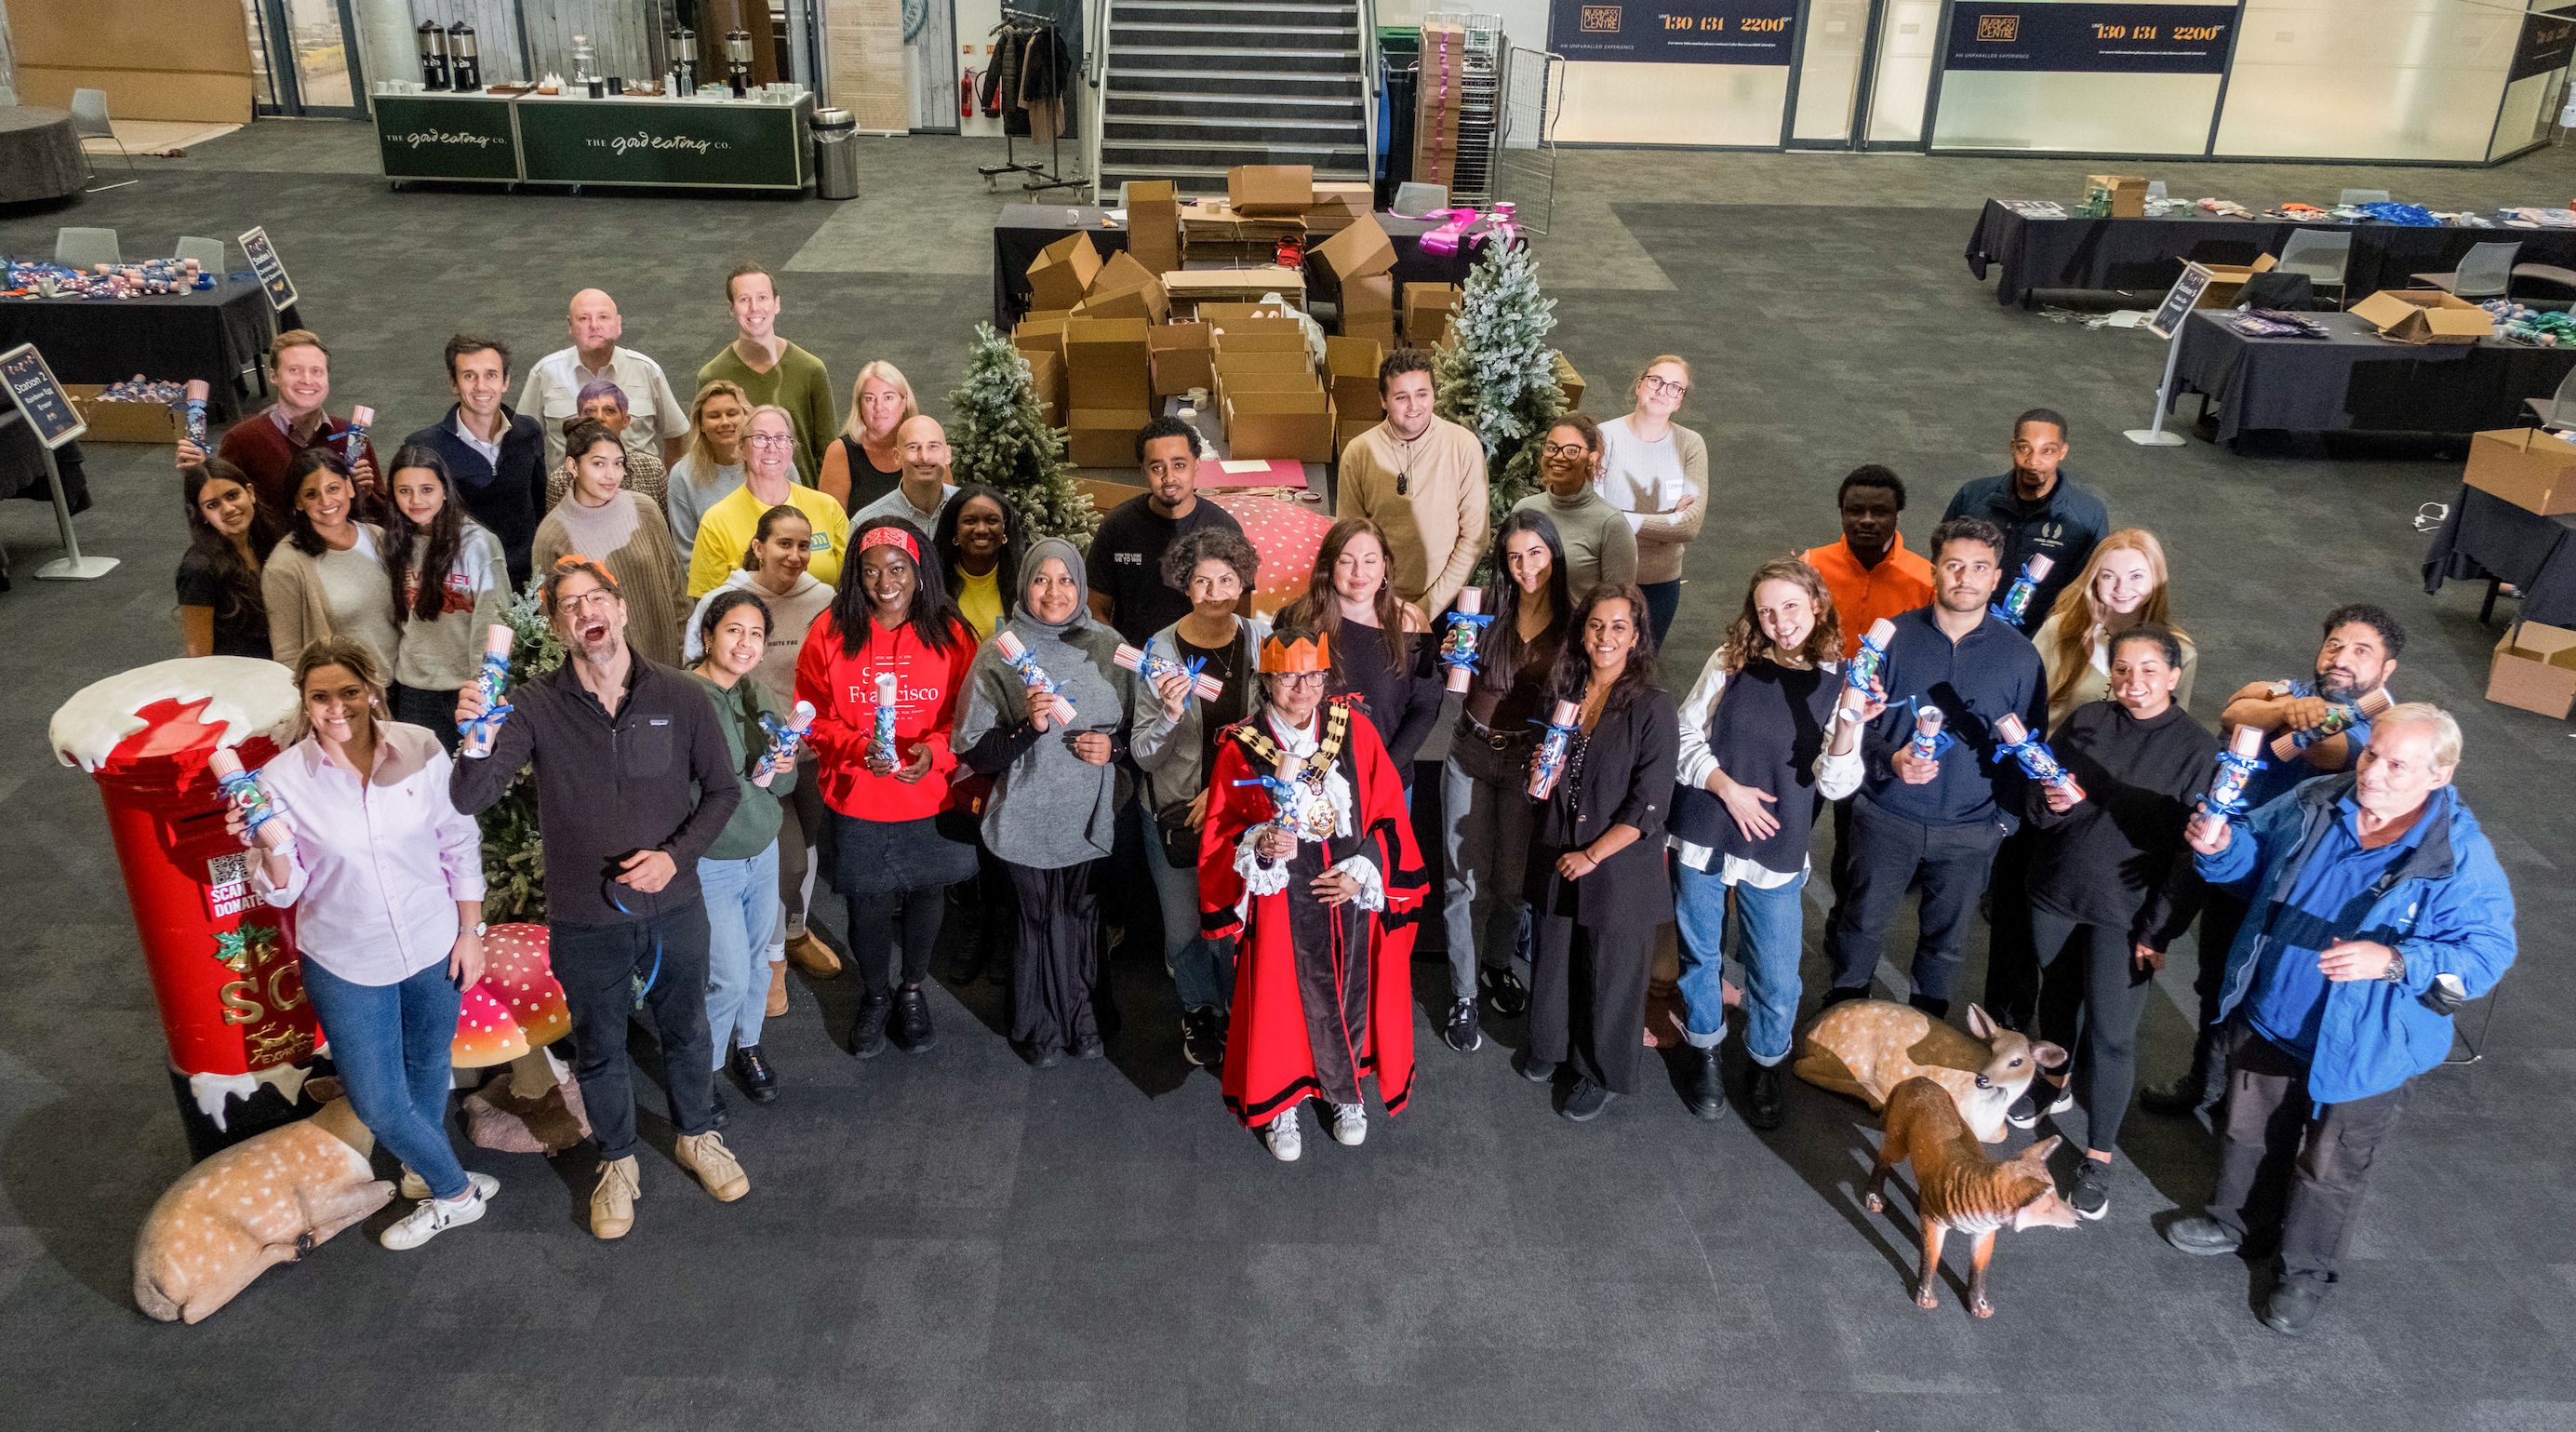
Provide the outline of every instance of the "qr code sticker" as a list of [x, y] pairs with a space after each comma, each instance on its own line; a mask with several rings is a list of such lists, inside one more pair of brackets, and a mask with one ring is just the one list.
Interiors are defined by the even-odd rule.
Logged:
[[250, 875], [246, 852], [234, 852], [216, 856], [208, 861], [209, 883], [219, 888], [246, 883]]

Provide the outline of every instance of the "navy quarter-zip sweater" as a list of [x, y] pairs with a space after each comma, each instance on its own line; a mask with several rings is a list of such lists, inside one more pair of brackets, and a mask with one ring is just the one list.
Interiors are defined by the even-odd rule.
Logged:
[[[2018, 714], [2033, 735], [2046, 734], [2046, 686], [2041, 660], [2028, 638], [1990, 614], [1981, 614], [1978, 625], [1956, 643], [1935, 622], [1936, 607], [1925, 607], [1893, 618], [1895, 629], [1881, 673], [1891, 705], [1866, 733], [1863, 795], [1884, 812], [1931, 827], [1994, 823], [2007, 832], [2017, 828], [2022, 772], [2008, 756], [1998, 767], [1990, 722], [2002, 714]], [[1914, 735], [1915, 709], [1908, 701], [1936, 706], [1944, 713], [1946, 731], [1953, 739], [1939, 758], [1939, 777], [1924, 786], [1908, 785], [1896, 777], [1890, 762], [1895, 750]]]

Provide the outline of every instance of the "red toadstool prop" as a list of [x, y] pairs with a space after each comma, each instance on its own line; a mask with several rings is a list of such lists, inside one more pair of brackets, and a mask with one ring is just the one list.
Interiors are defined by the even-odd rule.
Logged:
[[458, 1070], [508, 1066], [508, 1077], [491, 1081], [466, 1098], [468, 1136], [479, 1146], [503, 1151], [559, 1153], [588, 1134], [576, 1087], [561, 1079], [545, 1047], [570, 1032], [571, 1022], [565, 991], [549, 966], [547, 929], [540, 924], [493, 925], [485, 936], [486, 961], [482, 979], [465, 991], [450, 1057]]

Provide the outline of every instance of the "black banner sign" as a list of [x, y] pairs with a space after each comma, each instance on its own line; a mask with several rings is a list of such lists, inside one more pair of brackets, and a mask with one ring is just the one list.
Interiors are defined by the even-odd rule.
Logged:
[[2509, 81], [2555, 72], [2566, 67], [2576, 56], [2576, 10], [2531, 14], [2526, 17], [2509, 74]]
[[2224, 71], [2237, 12], [2233, 5], [2057, 4], [1996, 3], [1957, 0], [1943, 61], [1947, 70], [2108, 73], [2218, 74]]
[[1780, 66], [1792, 64], [1798, 7], [1794, 0], [1554, 0], [1550, 48], [1575, 61]]

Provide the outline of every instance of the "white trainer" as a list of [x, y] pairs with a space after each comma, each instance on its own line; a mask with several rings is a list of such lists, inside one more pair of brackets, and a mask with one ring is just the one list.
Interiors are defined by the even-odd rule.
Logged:
[[1269, 1150], [1280, 1162], [1295, 1162], [1302, 1152], [1302, 1139], [1297, 1108], [1293, 1106], [1274, 1118], [1265, 1130], [1264, 1139]]
[[1331, 1135], [1338, 1144], [1355, 1147], [1363, 1143], [1367, 1133], [1367, 1117], [1364, 1103], [1334, 1104], [1330, 1128]]
[[[406, 1165], [403, 1169], [398, 1191], [400, 1197], [416, 1201], [431, 1199], [432, 1193], [425, 1181], [414, 1171]], [[468, 1178], [474, 1189], [487, 1200], [497, 1194], [499, 1184], [496, 1176], [468, 1170]]]
[[477, 1221], [484, 1215], [487, 1205], [485, 1193], [479, 1185], [472, 1188], [464, 1200], [454, 1205], [433, 1198], [422, 1201], [405, 1217], [386, 1229], [380, 1237], [383, 1247], [399, 1251], [418, 1247], [444, 1231]]

